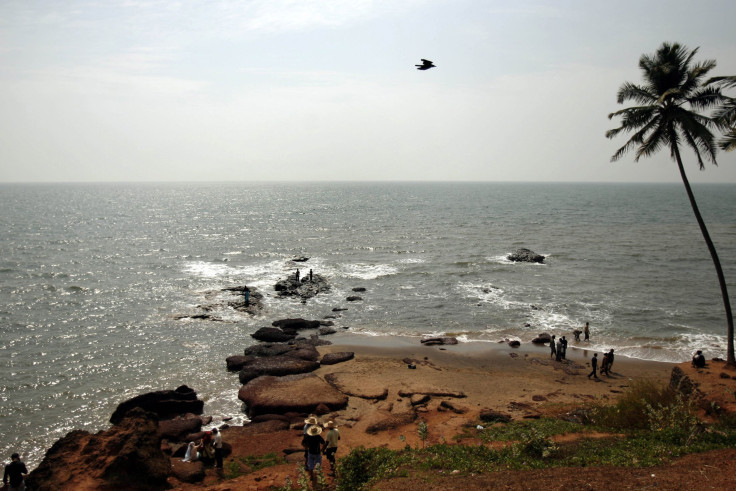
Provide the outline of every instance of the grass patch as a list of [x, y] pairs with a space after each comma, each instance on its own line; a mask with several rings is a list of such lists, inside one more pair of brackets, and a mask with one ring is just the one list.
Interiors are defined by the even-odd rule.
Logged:
[[286, 462], [284, 458], [279, 456], [275, 453], [269, 453], [261, 456], [246, 456], [229, 459], [224, 469], [226, 479], [232, 479], [244, 475], [269, 467], [282, 464]]

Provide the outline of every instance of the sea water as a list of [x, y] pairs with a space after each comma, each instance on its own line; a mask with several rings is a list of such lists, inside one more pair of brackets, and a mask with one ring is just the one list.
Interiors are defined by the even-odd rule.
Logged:
[[[648, 360], [683, 361], [702, 348], [708, 357], [725, 356], [726, 326], [723, 304], [713, 264], [681, 184], [381, 183], [208, 183], [202, 184], [0, 184], [0, 456], [20, 451], [30, 466], [38, 465], [47, 447], [73, 429], [100, 431], [119, 402], [141, 393], [189, 385], [205, 400], [207, 413], [243, 419], [237, 374], [226, 372], [225, 359], [254, 343], [250, 333], [280, 318], [322, 319], [343, 307], [334, 325], [357, 335], [373, 336], [453, 334], [463, 341], [496, 342], [514, 338], [526, 343], [542, 332], [568, 336], [587, 321], [591, 326], [590, 350], [614, 348], [618, 354]], [[731, 292], [736, 291], [736, 185], [696, 185], [696, 198], [717, 247]], [[272, 286], [298, 269], [325, 276], [332, 289], [303, 303], [295, 298], [279, 298]], [[237, 296], [222, 289], [246, 284], [264, 294], [263, 312], [255, 318], [227, 306]], [[547, 257], [543, 264], [512, 263], [506, 256], [523, 246]], [[202, 312], [202, 305], [216, 306], [210, 313], [220, 321], [177, 318]], [[363, 301], [347, 302], [349, 295], [361, 295]]]

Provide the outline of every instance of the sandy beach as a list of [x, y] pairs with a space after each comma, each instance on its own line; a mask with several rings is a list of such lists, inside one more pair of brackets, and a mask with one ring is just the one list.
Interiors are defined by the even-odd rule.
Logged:
[[[632, 380], [644, 378], [667, 382], [675, 364], [616, 357], [611, 377], [602, 376], [599, 380], [589, 379], [591, 351], [576, 347], [568, 348], [566, 361], [557, 362], [550, 358], [548, 346], [525, 345], [514, 349], [506, 343], [462, 343], [455, 345], [423, 346], [418, 338], [394, 337], [367, 337], [340, 333], [329, 338], [334, 344], [318, 348], [322, 354], [350, 351], [355, 353], [355, 358], [347, 362], [321, 367], [315, 373], [349, 395], [348, 408], [320, 416], [321, 421], [334, 420], [340, 428], [341, 436], [338, 458], [356, 447], [383, 447], [395, 449], [422, 444], [417, 429], [420, 420], [428, 424], [427, 444], [450, 442], [469, 425], [478, 422], [482, 410], [494, 410], [516, 420], [544, 416], [558, 416], [586, 403], [611, 402], [629, 386]], [[253, 434], [252, 425], [227, 428], [222, 434], [234, 450], [229, 459], [247, 455], [262, 455], [272, 451], [280, 456], [285, 448], [300, 448], [301, 433], [293, 430]], [[296, 453], [288, 457], [289, 463], [255, 472], [230, 481], [220, 482], [213, 474], [204, 481], [214, 489], [260, 490], [282, 485], [287, 476], [295, 479], [302, 454]], [[180, 485], [177, 489], [195, 489], [187, 485]]]

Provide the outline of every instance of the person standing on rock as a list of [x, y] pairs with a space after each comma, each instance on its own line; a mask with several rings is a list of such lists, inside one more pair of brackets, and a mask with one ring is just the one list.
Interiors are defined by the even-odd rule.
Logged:
[[313, 271], [311, 268], [309, 271], [309, 281], [312, 282], [313, 280]]
[[333, 421], [328, 421], [324, 426], [328, 431], [325, 437], [326, 445], [324, 455], [330, 463], [330, 471], [333, 476], [335, 475], [336, 462], [335, 455], [338, 445], [338, 440], [340, 440], [340, 435]]
[[585, 341], [589, 341], [590, 339], [590, 333], [589, 326], [589, 322], [586, 322], [586, 323], [583, 330], [584, 334], [584, 339]]
[[299, 269], [297, 269], [295, 275], [295, 280], [298, 285], [300, 277], [300, 273]]
[[591, 363], [592, 371], [588, 376], [589, 380], [592, 375], [595, 379], [598, 379], [597, 374], [596, 375], [598, 361], [597, 358], [597, 353], [594, 353], [592, 360], [591, 358]]
[[249, 304], [250, 291], [246, 284], [245, 286], [244, 284], [243, 294], [244, 296], [244, 304], [246, 307], [250, 305]]
[[550, 357], [556, 357], [555, 338], [555, 336], [553, 335], [551, 336], [550, 345]]
[[216, 427], [212, 429], [213, 437], [213, 443], [214, 451], [215, 465], [216, 469], [221, 470], [223, 469], [223, 453], [222, 436]]
[[25, 491], [25, 479], [28, 475], [28, 471], [24, 463], [21, 461], [18, 453], [13, 453], [11, 457], [11, 462], [5, 466], [3, 481], [4, 486], [7, 486], [7, 489], [11, 491]]
[[322, 457], [322, 453], [325, 449], [326, 443], [321, 435], [322, 429], [318, 424], [308, 427], [307, 434], [303, 437], [302, 444], [307, 453], [307, 460], [306, 469], [309, 473], [313, 481], [315, 477], [313, 473], [315, 467], [320, 466], [321, 468]]

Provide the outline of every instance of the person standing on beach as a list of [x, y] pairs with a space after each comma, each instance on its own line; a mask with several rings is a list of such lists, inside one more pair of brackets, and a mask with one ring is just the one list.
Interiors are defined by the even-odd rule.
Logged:
[[223, 451], [222, 436], [216, 427], [212, 429], [213, 437], [213, 445], [214, 449], [215, 465], [216, 469], [221, 470], [223, 469]]
[[560, 362], [563, 348], [562, 339], [558, 339], [557, 343], [556, 344], [556, 361]]
[[330, 472], [334, 477], [336, 464], [335, 455], [340, 437], [339, 433], [333, 421], [329, 421], [323, 426], [329, 430], [325, 436], [326, 445], [324, 455], [330, 463]]
[[[310, 414], [307, 419], [304, 420], [303, 436], [307, 436], [309, 428], [320, 423], [317, 418], [314, 414]], [[308, 460], [308, 451], [305, 446], [304, 457], [304, 465], [306, 469]]]
[[601, 363], [600, 373], [610, 377], [609, 371], [610, 369], [610, 362], [609, 353], [604, 353], [603, 356]]
[[609, 353], [608, 354], [609, 368], [608, 366], [610, 372], [611, 371], [614, 360], [614, 349], [610, 349]]
[[590, 332], [589, 329], [589, 322], [586, 322], [583, 332], [584, 332], [584, 339], [585, 341], [589, 341]]
[[564, 335], [561, 339], [562, 347], [561, 359], [566, 359], [566, 352], [568, 343]]
[[591, 360], [592, 371], [591, 372], [588, 376], [589, 380], [592, 375], [595, 379], [599, 379], [596, 373], [597, 369], [598, 360], [597, 359], [597, 353], [594, 353], [593, 357]]
[[553, 335], [551, 336], [550, 345], [550, 357], [556, 357], [555, 338], [555, 336]]
[[25, 491], [25, 479], [28, 475], [28, 471], [24, 463], [21, 461], [18, 453], [13, 453], [11, 457], [11, 462], [5, 466], [3, 481], [4, 486], [7, 486], [8, 491]]
[[302, 445], [305, 449], [307, 456], [306, 470], [308, 471], [313, 481], [315, 477], [313, 473], [315, 467], [320, 466], [321, 468], [322, 453], [325, 449], [326, 443], [320, 434], [322, 433], [322, 428], [318, 425], [313, 425], [308, 428], [307, 433], [303, 438]]

